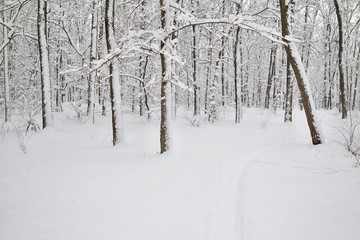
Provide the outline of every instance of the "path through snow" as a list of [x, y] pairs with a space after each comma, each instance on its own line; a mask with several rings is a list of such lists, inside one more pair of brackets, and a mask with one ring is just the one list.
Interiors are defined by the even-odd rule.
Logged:
[[26, 140], [28, 153], [23, 155], [18, 148], [15, 135], [8, 133], [0, 146], [0, 239], [9, 240], [67, 239], [80, 240], [120, 239], [133, 240], [261, 240], [265, 239], [284, 240], [293, 239], [336, 240], [340, 239], [355, 240], [360, 236], [360, 171], [352, 167], [352, 162], [342, 147], [329, 140], [339, 138], [334, 127], [334, 118], [330, 113], [323, 114], [323, 129], [329, 141], [317, 147], [311, 145], [303, 112], [296, 112], [294, 124], [282, 124], [282, 114], [275, 115], [254, 110], [247, 110], [243, 122], [235, 126], [229, 118], [213, 124], [204, 124], [199, 128], [193, 128], [181, 116], [175, 125], [175, 151], [162, 157], [157, 152], [159, 148], [158, 122], [142, 123], [135, 116], [125, 115], [125, 142], [118, 147], [111, 147], [110, 119], [98, 120], [95, 126], [80, 123], [72, 118], [72, 112], [55, 114], [55, 129], [43, 131]]

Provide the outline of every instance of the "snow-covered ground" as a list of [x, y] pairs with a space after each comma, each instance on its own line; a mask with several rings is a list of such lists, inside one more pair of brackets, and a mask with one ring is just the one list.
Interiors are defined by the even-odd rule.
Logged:
[[213, 240], [355, 240], [360, 239], [360, 168], [353, 168], [353, 160], [342, 146], [334, 141], [342, 141], [335, 127], [340, 123], [332, 113], [321, 112], [319, 117], [326, 142], [317, 146], [312, 146], [303, 111], [294, 112], [294, 124], [283, 124], [283, 113], [273, 114], [256, 110], [245, 109], [244, 118], [240, 125], [234, 125], [231, 115], [213, 124], [203, 123], [201, 127], [194, 129], [181, 113], [174, 125], [174, 152], [159, 156], [159, 121], [141, 122], [136, 115], [125, 114], [125, 142], [116, 147], [112, 147], [110, 118], [98, 118], [95, 125], [82, 123], [73, 118], [74, 112], [55, 113], [55, 128], [42, 131], [25, 138], [27, 153], [21, 153], [16, 136], [13, 131], [0, 135], [0, 240]]

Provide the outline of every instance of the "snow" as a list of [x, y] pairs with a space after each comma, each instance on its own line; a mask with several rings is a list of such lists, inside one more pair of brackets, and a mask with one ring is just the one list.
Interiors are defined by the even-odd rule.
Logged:
[[293, 124], [284, 124], [282, 110], [275, 114], [265, 111], [244, 108], [244, 118], [240, 124], [233, 124], [233, 111], [214, 124], [203, 123], [200, 128], [193, 128], [185, 117], [186, 112], [178, 111], [177, 121], [173, 123], [174, 147], [170, 154], [159, 155], [159, 119], [144, 123], [136, 115], [124, 114], [125, 128], [125, 141], [112, 148], [111, 117], [96, 116], [95, 124], [83, 123], [73, 117], [77, 114], [65, 103], [65, 113], [54, 113], [55, 127], [30, 134], [24, 139], [29, 153], [23, 154], [19, 148], [14, 131], [1, 133], [0, 152], [0, 239], [13, 240], [57, 239], [66, 240], [132, 239], [137, 240], [202, 240], [261, 240], [265, 239], [288, 240], [316, 239], [321, 240], [357, 240], [360, 235], [360, 169], [352, 166], [354, 161], [337, 141], [342, 141], [335, 127], [339, 121], [335, 112], [320, 112], [319, 117], [328, 141], [321, 145], [313, 146], [310, 141], [304, 112], [294, 111]]

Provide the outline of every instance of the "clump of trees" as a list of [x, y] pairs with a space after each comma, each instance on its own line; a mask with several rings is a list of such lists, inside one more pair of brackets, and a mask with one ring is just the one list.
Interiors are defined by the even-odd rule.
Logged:
[[199, 126], [202, 120], [213, 122], [217, 120], [220, 109], [233, 109], [235, 123], [241, 122], [243, 108], [255, 107], [273, 110], [285, 109], [284, 122], [292, 122], [293, 106], [305, 111], [313, 145], [322, 143], [315, 114], [316, 109], [338, 109], [345, 119], [349, 110], [359, 109], [358, 88], [360, 47], [359, 38], [359, 3], [354, 0], [339, 1], [335, 0], [318, 1], [312, 0], [287, 1], [283, 0], [260, 1], [238, 0], [234, 1], [164, 0], [127, 1], [115, 0], [70, 1], [60, 0], [14, 0], [1, 2], [0, 18], [1, 32], [0, 110], [3, 121], [11, 121], [11, 115], [21, 114], [33, 120], [35, 115], [42, 111], [42, 128], [53, 126], [52, 111], [62, 111], [62, 104], [70, 104], [91, 122], [101, 115], [112, 114], [113, 146], [123, 140], [122, 111], [131, 111], [146, 119], [160, 111], [161, 154], [171, 149], [171, 122], [175, 120], [178, 107], [183, 106], [193, 111], [192, 125]]

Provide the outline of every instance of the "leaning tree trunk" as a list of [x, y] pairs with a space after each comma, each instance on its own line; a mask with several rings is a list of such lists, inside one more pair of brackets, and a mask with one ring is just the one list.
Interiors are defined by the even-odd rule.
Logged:
[[342, 18], [339, 5], [337, 0], [334, 0], [334, 4], [335, 6], [338, 23], [339, 39], [338, 63], [339, 71], [339, 77], [340, 97], [340, 101], [342, 113], [342, 117], [343, 119], [347, 117], [347, 107], [345, 93], [345, 88], [343, 64], [343, 33], [342, 22]]
[[293, 42], [289, 41], [288, 38], [290, 36], [289, 27], [289, 16], [288, 11], [289, 7], [289, 3], [286, 3], [286, 0], [279, 0], [280, 4], [281, 18], [282, 31], [283, 41], [286, 43], [285, 48], [298, 84], [298, 87], [300, 91], [305, 112], [313, 144], [316, 145], [322, 143], [320, 132], [316, 121], [315, 112], [315, 105], [311, 93], [309, 82], [300, 56], [296, 46]]
[[[111, 107], [112, 117], [113, 144], [115, 146], [123, 140], [123, 127], [122, 120], [121, 97], [121, 89], [119, 73], [119, 62], [115, 58], [110, 64], [109, 69], [110, 79], [109, 77]], [[115, 5], [115, 0], [106, 0], [105, 5], [105, 28], [106, 42], [108, 53], [111, 53], [116, 47], [115, 36], [114, 19]]]
[[[96, 59], [97, 39], [97, 15], [96, 4], [96, 0], [93, 0], [92, 13], [91, 34], [90, 56], [90, 68], [92, 68], [94, 64], [93, 63]], [[94, 123], [95, 117], [94, 111], [95, 101], [95, 87], [96, 71], [92, 71], [90, 74], [88, 81], [88, 102], [87, 115], [92, 118], [93, 123]]]
[[[171, 75], [172, 71], [171, 66], [171, 60], [168, 56], [168, 54], [165, 54], [164, 51], [170, 51], [166, 48], [171, 45], [169, 42], [171, 40], [167, 37], [161, 41], [160, 46], [161, 50], [160, 53], [162, 77], [161, 82], [161, 112], [160, 135], [160, 154], [164, 153], [170, 150], [171, 148], [172, 135], [171, 128], [171, 97]], [[166, 32], [170, 32], [170, 17], [169, 0], [160, 0], [161, 14], [161, 28]]]
[[50, 78], [50, 73], [48, 53], [47, 45], [46, 22], [46, 12], [47, 0], [38, 0], [38, 16], [37, 21], [38, 43], [39, 52], [40, 74], [41, 79], [42, 101], [42, 122], [43, 128], [49, 127], [53, 127], [53, 121], [51, 109], [51, 101]]

